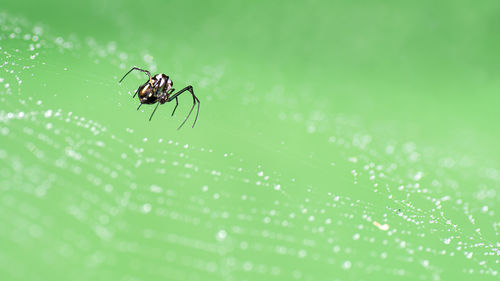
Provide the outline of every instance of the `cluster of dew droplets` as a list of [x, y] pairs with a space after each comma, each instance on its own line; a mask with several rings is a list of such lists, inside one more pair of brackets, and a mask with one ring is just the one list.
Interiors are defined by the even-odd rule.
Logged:
[[[439, 262], [441, 257], [451, 258], [458, 256], [470, 261], [467, 268], [461, 268], [461, 272], [471, 274], [498, 275], [497, 267], [499, 263], [500, 243], [496, 242], [498, 235], [498, 222], [495, 218], [495, 213], [489, 209], [494, 203], [496, 197], [492, 187], [498, 184], [498, 177], [493, 176], [497, 173], [491, 168], [487, 169], [489, 177], [484, 177], [481, 189], [466, 196], [460, 192], [459, 182], [467, 182], [467, 177], [458, 178], [454, 175], [448, 175], [454, 169], [449, 169], [449, 163], [459, 162], [438, 154], [420, 153], [415, 144], [411, 142], [401, 144], [393, 143], [384, 146], [373, 148], [360, 141], [360, 136], [355, 134], [350, 141], [333, 136], [328, 139], [329, 143], [342, 147], [345, 153], [345, 161], [352, 163], [352, 182], [360, 188], [359, 193], [372, 193], [381, 200], [386, 200], [386, 210], [383, 217], [370, 215], [365, 212], [362, 217], [378, 229], [386, 232], [389, 239], [383, 241], [397, 245], [404, 251], [408, 262], [418, 262], [429, 271], [430, 275], [437, 277], [441, 274]], [[477, 169], [476, 174], [481, 174], [485, 167], [475, 167], [468, 161], [461, 161], [467, 165], [452, 168], [466, 170]], [[422, 244], [423, 239], [432, 239], [439, 236], [442, 242], [441, 246]], [[475, 216], [481, 216], [483, 226], [490, 235], [486, 236], [482, 234], [482, 229], [476, 226]], [[438, 169], [430, 170], [425, 168], [435, 166], [435, 158], [440, 158]], [[391, 256], [385, 251], [379, 254], [384, 260]], [[353, 240], [359, 240], [361, 236], [357, 233], [353, 235]], [[462, 221], [465, 216], [469, 223]], [[385, 150], [385, 155], [377, 152]], [[361, 137], [365, 139], [372, 139], [369, 137]], [[434, 259], [437, 264], [433, 264]]]
[[[373, 250], [369, 253], [375, 259], [372, 264], [355, 263], [351, 260], [335, 261], [346, 269], [382, 271], [391, 275], [412, 277], [416, 273], [409, 270], [415, 262], [425, 269], [419, 278], [439, 279], [447, 265], [457, 258], [466, 265], [459, 268], [460, 274], [493, 276], [497, 276], [500, 262], [499, 221], [493, 208], [498, 200], [498, 192], [493, 188], [500, 184], [500, 173], [497, 169], [486, 167], [459, 153], [447, 155], [438, 148], [426, 147], [419, 149], [414, 141], [400, 142], [388, 139], [379, 139], [373, 137], [384, 133], [366, 134], [354, 120], [341, 115], [325, 118], [324, 111], [312, 110], [308, 113], [287, 106], [285, 97], [276, 118], [285, 122], [295, 122], [296, 128], [317, 138], [333, 131], [334, 135], [325, 138], [325, 142], [331, 145], [332, 151], [342, 152], [326, 163], [317, 162], [317, 168], [325, 170], [325, 177], [338, 166], [351, 166], [348, 172], [331, 179], [337, 185], [343, 181], [349, 181], [355, 186], [354, 190], [327, 191], [328, 180], [322, 185], [307, 187], [308, 191], [317, 194], [315, 198], [305, 198], [301, 212], [309, 222], [318, 221], [318, 216], [308, 214], [315, 213], [337, 214], [331, 210], [325, 211], [324, 205], [337, 209], [356, 197], [364, 199], [354, 200], [358, 205], [346, 211], [344, 215], [324, 219], [325, 225], [313, 231], [328, 231], [333, 223], [346, 226], [341, 230], [347, 232], [353, 229], [351, 238], [355, 246], [349, 250], [349, 254], [362, 254], [364, 246], [371, 248], [377, 245], [383, 245], [383, 250]], [[380, 259], [390, 261], [389, 265], [380, 266]], [[337, 253], [345, 243], [340, 243], [334, 248]], [[361, 218], [363, 222], [356, 225], [351, 220]], [[436, 239], [441, 242], [437, 245], [433, 243], [425, 244]], [[331, 232], [332, 237], [339, 237], [339, 233]], [[406, 262], [400, 266], [394, 267], [402, 260]], [[362, 246], [360, 241], [369, 242]], [[329, 155], [327, 150], [320, 153]], [[266, 216], [266, 222], [272, 221]], [[328, 243], [334, 243], [331, 237]], [[481, 221], [479, 228], [478, 217]]]
[[26, 19], [11, 17], [4, 13], [0, 13], [0, 93], [7, 94], [11, 94], [14, 90], [17, 94], [19, 87], [23, 81], [20, 74], [24, 71], [28, 71], [43, 63], [39, 59], [41, 53], [47, 42], [43, 38], [43, 27], [39, 25], [30, 25]]
[[[383, 272], [389, 275], [415, 277], [416, 272], [408, 270], [414, 264], [420, 264], [423, 269], [418, 278], [439, 279], [448, 263], [457, 258], [467, 265], [459, 268], [460, 274], [497, 276], [500, 252], [499, 233], [500, 224], [492, 209], [498, 196], [494, 189], [500, 183], [499, 170], [486, 168], [466, 157], [446, 155], [431, 148], [419, 149], [414, 142], [380, 141], [370, 135], [356, 132], [358, 124], [352, 124], [347, 117], [326, 118], [319, 112], [313, 110], [310, 115], [290, 110], [285, 112], [278, 112], [278, 118], [283, 121], [294, 122], [307, 133], [321, 136], [329, 128], [335, 128], [336, 134], [325, 139], [332, 146], [332, 150], [341, 151], [341, 155], [324, 164], [318, 162], [318, 168], [324, 165], [324, 171], [332, 171], [338, 166], [351, 165], [350, 173], [333, 178], [335, 182], [350, 181], [356, 188], [354, 192], [339, 191], [332, 192], [325, 188], [329, 184], [300, 187], [315, 195], [304, 199], [300, 212], [290, 212], [288, 220], [276, 218], [276, 212], [272, 211], [263, 219], [265, 223], [273, 222], [284, 227], [290, 227], [290, 219], [300, 216], [304, 219], [304, 230], [313, 233], [327, 233], [327, 242], [333, 245], [332, 249], [334, 253], [342, 252], [343, 259], [329, 258], [327, 253], [316, 253], [302, 249], [294, 251], [281, 245], [276, 251], [280, 253], [291, 253], [299, 257], [307, 256], [322, 257], [345, 270], [351, 269]], [[355, 261], [357, 255], [362, 255], [365, 251], [360, 249], [378, 249], [370, 251], [371, 263]], [[466, 174], [474, 174], [481, 183], [477, 186], [466, 186], [471, 179]], [[323, 222], [320, 227], [309, 227], [307, 223]], [[481, 217], [482, 229], [477, 226], [476, 217]], [[437, 239], [442, 243], [438, 245], [425, 242]], [[279, 211], [284, 211], [287, 204], [281, 203]], [[321, 246], [319, 238], [312, 241]], [[349, 206], [348, 210], [341, 211], [343, 206]], [[303, 278], [306, 272], [298, 271]], [[354, 245], [344, 249], [345, 245]]]

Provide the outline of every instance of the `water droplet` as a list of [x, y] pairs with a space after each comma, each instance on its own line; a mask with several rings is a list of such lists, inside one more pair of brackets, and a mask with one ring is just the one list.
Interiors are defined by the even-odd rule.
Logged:
[[151, 204], [147, 203], [143, 205], [142, 208], [142, 212], [144, 213], [148, 213], [150, 212], [152, 208]]
[[348, 260], [347, 260], [342, 263], [342, 267], [345, 271], [346, 270], [350, 269], [352, 265], [350, 261]]
[[217, 242], [218, 241], [224, 241], [227, 237], [227, 232], [224, 230], [219, 230], [216, 235]]

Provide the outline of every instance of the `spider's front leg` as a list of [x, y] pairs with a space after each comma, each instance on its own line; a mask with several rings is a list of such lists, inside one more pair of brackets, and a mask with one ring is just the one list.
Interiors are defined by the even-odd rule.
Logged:
[[178, 105], [178, 98], [177, 97], [175, 98], [176, 102], [176, 106], [175, 106], [171, 115], [172, 116], [173, 116]]
[[169, 102], [173, 100], [173, 99], [177, 99], [177, 97], [181, 94], [186, 91], [188, 91], [192, 94], [193, 100], [193, 105], [187, 116], [180, 126], [177, 128], [179, 129], [182, 127], [189, 117], [193, 110], [196, 104], [198, 104], [197, 111], [197, 113], [194, 121], [192, 127], [195, 125], [198, 117], [200, 105], [200, 103], [199, 99], [195, 96], [193, 87], [190, 85], [189, 85], [178, 92], [174, 94], [167, 99], [167, 102]]
[[[175, 90], [176, 89], [172, 88], [167, 92], [167, 94], [163, 100], [162, 99], [162, 103], [169, 102], [169, 97]], [[173, 116], [179, 103], [178, 104], [178, 99], [179, 98], [175, 97], [176, 103], [176, 105], [173, 110], [171, 116]]]

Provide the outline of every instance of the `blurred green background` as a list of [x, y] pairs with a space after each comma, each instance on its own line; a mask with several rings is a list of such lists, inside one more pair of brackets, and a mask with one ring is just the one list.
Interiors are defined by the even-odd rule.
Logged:
[[[420, 1], [415, 3], [396, 1], [76, 1], [7, 1], [0, 5], [0, 270], [1, 280], [402, 280], [498, 280], [500, 216], [496, 212], [500, 186], [499, 109], [500, 64], [499, 51], [500, 5], [497, 1]], [[192, 98], [182, 94], [175, 117], [170, 116], [174, 104], [161, 105], [151, 122], [147, 122], [153, 106], [143, 106], [137, 113], [133, 92], [147, 79], [143, 73], [135, 73], [118, 85], [119, 78], [134, 65], [171, 76], [176, 90], [192, 84], [202, 104], [197, 125], [191, 129], [192, 116], [184, 128], [176, 130], [190, 109]]]

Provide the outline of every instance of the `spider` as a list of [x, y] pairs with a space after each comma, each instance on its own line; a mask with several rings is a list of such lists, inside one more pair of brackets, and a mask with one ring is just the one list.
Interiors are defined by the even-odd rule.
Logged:
[[187, 116], [178, 129], [182, 127], [189, 117], [193, 110], [196, 104], [198, 105], [195, 119], [192, 128], [196, 123], [199, 112], [200, 102], [194, 93], [193, 87], [190, 85], [173, 94], [174, 90], [172, 81], [166, 74], [157, 74], [152, 77], [149, 71], [135, 67], [133, 67], [120, 79], [119, 84], [131, 72], [134, 70], [138, 70], [147, 74], [149, 79], [137, 89], [133, 97], [134, 98], [138, 93], [140, 104], [137, 110], [144, 104], [152, 104], [157, 103], [157, 104], [149, 119], [150, 122], [158, 106], [167, 102], [170, 102], [175, 99], [176, 105], [173, 110], [172, 115], [173, 116], [178, 105], [178, 96], [187, 90], [192, 94], [193, 100], [193, 105]]

